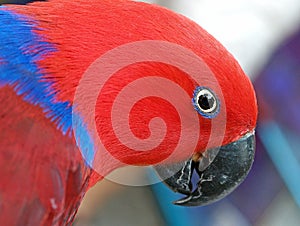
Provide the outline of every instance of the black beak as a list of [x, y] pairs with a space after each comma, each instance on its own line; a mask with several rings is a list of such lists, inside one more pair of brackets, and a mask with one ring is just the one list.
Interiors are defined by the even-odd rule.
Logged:
[[[188, 206], [195, 206], [206, 205], [216, 201], [224, 197], [233, 191], [246, 177], [253, 163], [255, 150], [255, 137], [253, 132], [247, 134], [243, 137], [235, 142], [229, 144], [218, 148], [207, 150], [201, 158], [196, 161], [191, 158], [190, 160], [172, 165], [164, 165], [154, 166], [158, 174], [173, 191], [178, 192], [187, 196], [173, 203], [177, 205]], [[192, 182], [192, 178], [193, 172], [197, 174], [199, 178], [195, 188]]]

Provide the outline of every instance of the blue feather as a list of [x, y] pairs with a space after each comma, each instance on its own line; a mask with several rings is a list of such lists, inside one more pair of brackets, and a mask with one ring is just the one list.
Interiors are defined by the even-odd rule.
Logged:
[[48, 55], [56, 51], [55, 46], [45, 40], [34, 31], [38, 29], [35, 22], [31, 19], [27, 17], [19, 15], [7, 10], [5, 6], [0, 6], [0, 47], [0, 84], [12, 86], [18, 95], [22, 95], [24, 100], [34, 105], [39, 105], [44, 111], [47, 117], [57, 124], [57, 127], [65, 134], [71, 131], [72, 121], [72, 105], [68, 102], [57, 101], [54, 91], [51, 88], [53, 84], [49, 81], [42, 80], [44, 75], [43, 69], [39, 68], [37, 64], [38, 61], [43, 59]]
[[[52, 88], [53, 82], [44, 79], [45, 72], [38, 66], [37, 62], [43, 59], [57, 50], [54, 45], [48, 42], [42, 37], [35, 32], [38, 28], [34, 20], [7, 10], [8, 7], [0, 6], [0, 47], [0, 87], [6, 85], [12, 86], [18, 95], [22, 95], [23, 99], [33, 105], [37, 105], [41, 107], [46, 115], [57, 127], [62, 133], [71, 135], [73, 131], [72, 126], [72, 104], [69, 102], [57, 101], [56, 93]], [[73, 114], [76, 128], [75, 133], [77, 144], [82, 152], [88, 165], [92, 166], [95, 152], [93, 141], [80, 116], [75, 111]]]

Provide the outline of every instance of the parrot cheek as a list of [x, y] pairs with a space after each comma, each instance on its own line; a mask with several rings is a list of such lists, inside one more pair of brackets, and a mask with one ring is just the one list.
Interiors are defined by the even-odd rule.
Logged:
[[[177, 205], [188, 206], [198, 206], [210, 204], [223, 198], [234, 190], [245, 178], [250, 170], [254, 159], [255, 145], [255, 139], [254, 132], [252, 132], [247, 134], [238, 140], [218, 148], [207, 150], [199, 159], [199, 156], [193, 157], [187, 161], [171, 165], [157, 166], [155, 168], [158, 174], [164, 181], [166, 185], [176, 192], [187, 195], [187, 196], [173, 203]], [[197, 183], [193, 186], [192, 179], [193, 172], [197, 173], [199, 178]]]

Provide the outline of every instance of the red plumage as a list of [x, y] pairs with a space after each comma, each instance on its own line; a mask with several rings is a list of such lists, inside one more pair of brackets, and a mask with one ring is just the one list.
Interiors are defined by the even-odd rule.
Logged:
[[9, 87], [0, 88], [0, 101], [1, 105], [0, 112], [1, 122], [0, 147], [0, 176], [1, 180], [0, 187], [0, 221], [2, 225], [66, 225], [71, 223], [83, 196], [88, 186], [88, 179], [91, 172], [84, 164], [81, 155], [74, 142], [74, 140], [61, 134], [50, 120], [46, 119], [41, 108], [33, 106], [24, 102], [20, 96], [16, 96], [15, 92]]
[[[164, 8], [149, 4], [130, 1], [113, 1], [109, 0], [85, 2], [61, 0], [57, 1], [53, 0], [46, 4], [42, 2], [22, 7], [17, 7], [16, 11], [31, 16], [39, 22], [38, 26], [43, 29], [36, 31], [47, 38], [50, 42], [55, 43], [59, 51], [39, 62], [40, 66], [46, 69], [48, 79], [54, 82], [53, 86], [57, 93], [59, 100], [73, 102], [75, 90], [81, 77], [86, 70], [99, 56], [116, 47], [126, 43], [144, 40], [161, 40], [175, 43], [192, 50], [202, 58], [216, 77], [223, 91], [227, 111], [227, 130], [224, 138], [223, 145], [231, 142], [249, 129], [254, 128], [256, 121], [256, 102], [253, 102], [253, 88], [249, 80], [233, 57], [223, 46], [204, 30], [196, 24], [183, 16], [174, 13]], [[180, 86], [192, 83], [195, 88], [197, 84], [181, 72], [174, 72], [170, 67], [165, 65], [161, 67], [153, 63], [152, 67], [140, 65], [139, 71], [143, 72], [145, 66], [151, 74], [163, 74], [167, 77], [166, 71], [173, 80], [180, 79]], [[204, 146], [209, 136], [207, 131], [206, 137], [202, 136], [198, 148]], [[133, 79], [125, 72], [121, 74], [122, 80]], [[199, 117], [202, 124], [210, 124], [209, 120]], [[118, 80], [112, 89], [118, 90], [121, 85]], [[252, 92], [245, 96], [244, 90], [251, 90]], [[247, 122], [248, 127], [244, 128]], [[119, 156], [116, 152], [114, 156]]]
[[[31, 17], [40, 29], [34, 31], [56, 46], [57, 51], [38, 62], [40, 68], [45, 70], [44, 80], [52, 82], [57, 101], [66, 101], [73, 103], [75, 91], [82, 76], [90, 65], [100, 56], [114, 48], [127, 43], [145, 40], [158, 40], [172, 42], [191, 50], [202, 58], [216, 77], [223, 92], [226, 105], [227, 122], [223, 145], [234, 141], [255, 127], [257, 110], [253, 89], [250, 82], [237, 63], [221, 44], [195, 23], [182, 16], [160, 7], [143, 3], [117, 0], [87, 1], [52, 0], [48, 2], [38, 2], [24, 6], [11, 6], [9, 10]], [[101, 178], [85, 165], [73, 137], [64, 136], [44, 114], [42, 108], [26, 103], [9, 87], [0, 88], [0, 119], [1, 123], [0, 148], [1, 183], [0, 194], [0, 221], [5, 225], [62, 225], [71, 223], [82, 198], [88, 187]], [[104, 99], [99, 99], [96, 108], [96, 121], [98, 132], [104, 134], [114, 156], [124, 162], [137, 165], [148, 165], [159, 161], [169, 155], [180, 134], [178, 134], [180, 117], [162, 99], [146, 99], [135, 106], [130, 119], [136, 122], [138, 118], [143, 118], [139, 124], [131, 123], [133, 133], [143, 139], [151, 135], [147, 127], [149, 119], [160, 113], [168, 125], [172, 125], [168, 131], [169, 140], [165, 141], [155, 152], [136, 152], [130, 155], [126, 148], [116, 142], [106, 119], [110, 117], [109, 110], [103, 113], [100, 109], [109, 109], [117, 93], [129, 82], [147, 75], [160, 75], [173, 81], [185, 90], [192, 98], [194, 90], [198, 83], [174, 66], [161, 63], [145, 62], [130, 65], [114, 74], [103, 91]], [[194, 151], [204, 152], [210, 136], [211, 120], [198, 115], [201, 126], [199, 133], [198, 143]], [[119, 166], [101, 159], [96, 164], [104, 164], [106, 173]], [[183, 151], [181, 158], [186, 157], [190, 154]], [[245, 95], [245, 90], [251, 91]], [[149, 107], [145, 111], [143, 106]]]

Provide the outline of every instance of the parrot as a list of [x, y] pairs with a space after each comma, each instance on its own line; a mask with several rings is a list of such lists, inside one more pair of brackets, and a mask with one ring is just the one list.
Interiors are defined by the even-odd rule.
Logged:
[[[173, 204], [184, 206], [206, 205], [221, 199], [233, 191], [246, 177], [253, 163], [255, 151], [255, 130], [257, 118], [257, 105], [255, 93], [251, 82], [232, 55], [212, 36], [195, 22], [166, 8], [152, 4], [128, 0], [92, 0], [86, 1], [51, 0], [23, 5], [0, 5], [0, 179], [0, 222], [4, 225], [71, 225], [85, 193], [114, 170], [126, 166], [153, 166], [165, 184], [173, 191], [184, 196]], [[198, 177], [198, 182], [194, 184], [192, 178]]]

